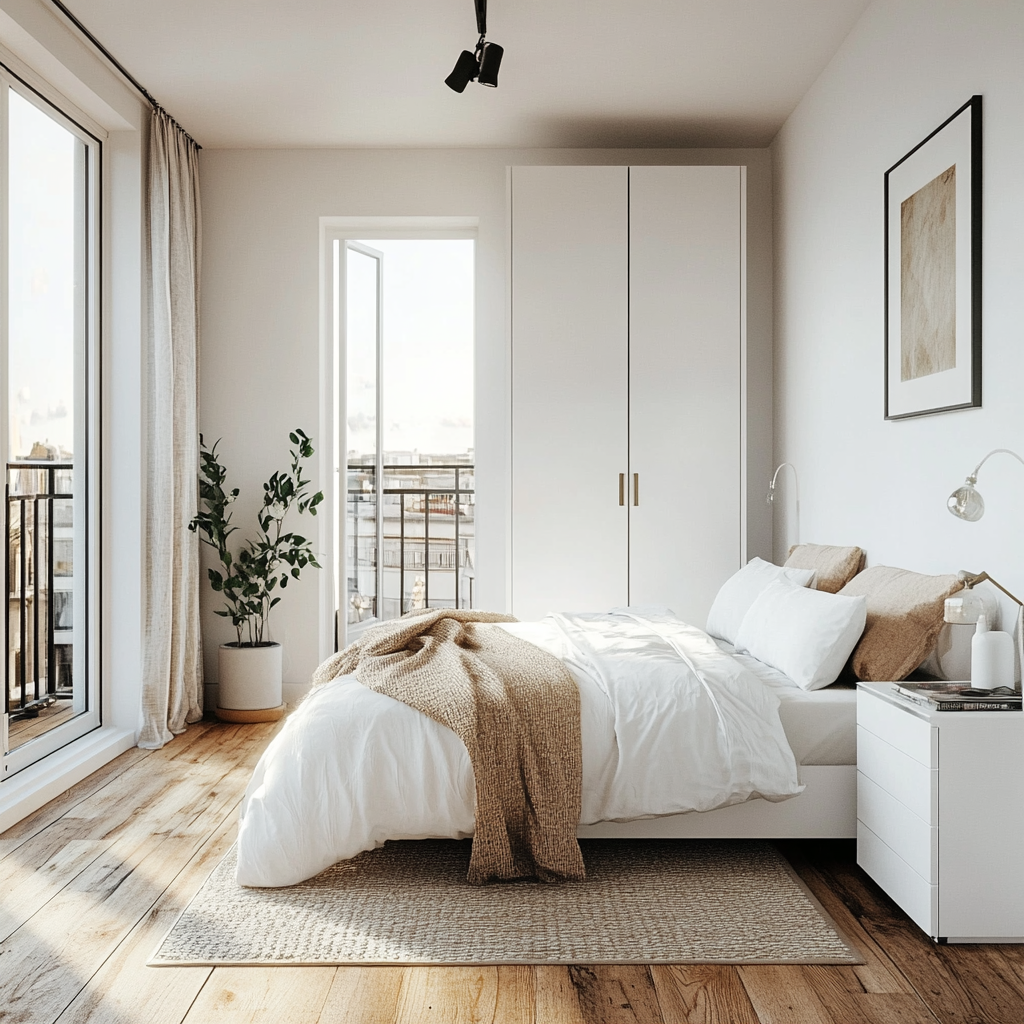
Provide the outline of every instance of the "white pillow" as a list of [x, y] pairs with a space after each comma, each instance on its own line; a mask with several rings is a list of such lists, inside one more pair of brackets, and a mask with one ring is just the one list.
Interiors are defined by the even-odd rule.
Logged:
[[814, 578], [814, 570], [781, 567], [755, 557], [725, 582], [718, 592], [707, 619], [706, 632], [712, 636], [734, 643], [744, 617], [758, 596], [773, 582], [782, 579], [800, 587], [807, 587]]
[[853, 597], [806, 589], [784, 581], [772, 582], [756, 599], [742, 621], [735, 644], [737, 650], [779, 670], [804, 689], [813, 690], [827, 686], [836, 680], [864, 630], [866, 621], [866, 597]]

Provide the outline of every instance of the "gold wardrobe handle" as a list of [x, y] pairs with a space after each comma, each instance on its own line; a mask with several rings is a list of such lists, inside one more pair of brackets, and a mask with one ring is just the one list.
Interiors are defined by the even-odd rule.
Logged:
[[625, 473], [619, 473], [619, 506], [625, 506]]
[[639, 506], [639, 473], [633, 473], [633, 506]]

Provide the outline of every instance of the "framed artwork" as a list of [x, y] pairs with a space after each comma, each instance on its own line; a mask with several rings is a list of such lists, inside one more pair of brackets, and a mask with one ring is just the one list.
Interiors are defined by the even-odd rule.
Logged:
[[981, 96], [974, 96], [885, 173], [885, 419], [897, 419], [981, 406], [981, 311], [982, 117]]

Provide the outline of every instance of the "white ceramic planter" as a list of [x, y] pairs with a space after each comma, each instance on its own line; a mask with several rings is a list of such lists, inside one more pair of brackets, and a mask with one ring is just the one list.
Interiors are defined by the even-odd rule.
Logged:
[[282, 692], [282, 649], [280, 644], [274, 643], [253, 647], [246, 647], [231, 643], [219, 647], [219, 687], [217, 715], [225, 720], [239, 722], [271, 721], [281, 717], [284, 710]]

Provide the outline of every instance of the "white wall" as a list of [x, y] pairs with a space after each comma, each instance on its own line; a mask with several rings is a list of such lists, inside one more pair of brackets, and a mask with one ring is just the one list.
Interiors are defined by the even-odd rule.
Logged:
[[[1024, 596], [1024, 548], [1020, 528], [1024, 511], [1024, 469], [1003, 455], [986, 464], [978, 483], [989, 510], [980, 523], [958, 521], [945, 510], [946, 498], [989, 449], [1008, 446], [1024, 454], [1024, 244], [1024, 130], [1024, 4], [1002, 0], [881, 0], [870, 7], [773, 143], [775, 189], [775, 439], [777, 460], [793, 461], [800, 473], [802, 540], [864, 546], [870, 564], [890, 564], [924, 572], [985, 569], [1016, 593]], [[984, 96], [983, 408], [893, 422], [883, 420], [883, 173], [975, 93]], [[787, 476], [775, 527], [775, 555], [794, 541], [791, 478]]]
[[[751, 499], [748, 530], [750, 553], [768, 554], [771, 536], [762, 493], [770, 468], [771, 290], [771, 189], [767, 150], [671, 151], [317, 150], [309, 151], [203, 151], [201, 168], [204, 219], [202, 396], [201, 419], [207, 439], [223, 438], [221, 449], [233, 483], [242, 488], [236, 519], [249, 520], [263, 480], [287, 458], [287, 431], [300, 425], [318, 439], [318, 223], [321, 216], [469, 216], [479, 218], [477, 261], [477, 393], [478, 587], [481, 607], [504, 608], [506, 590], [507, 362], [506, 339], [506, 166], [531, 163], [652, 164], [720, 163], [748, 165], [748, 332], [750, 390], [763, 424], [754, 433], [750, 448]], [[289, 590], [270, 620], [273, 637], [283, 643], [285, 682], [304, 683], [317, 663], [317, 582], [311, 575]], [[231, 639], [230, 626], [212, 614], [214, 594], [203, 588], [207, 682], [216, 682], [216, 644]]]

